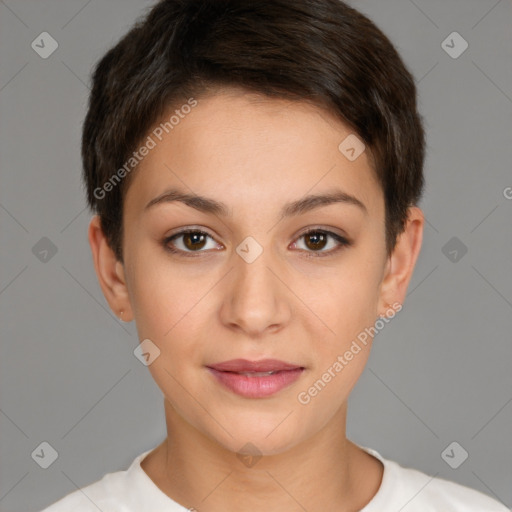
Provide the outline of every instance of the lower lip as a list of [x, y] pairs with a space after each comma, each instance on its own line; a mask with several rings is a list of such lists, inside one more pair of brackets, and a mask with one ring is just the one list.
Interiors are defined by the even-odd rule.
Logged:
[[244, 397], [251, 398], [263, 398], [274, 394], [298, 380], [303, 371], [303, 367], [292, 370], [286, 370], [277, 372], [271, 375], [263, 376], [248, 376], [230, 372], [219, 371], [209, 367], [208, 369], [216, 379], [226, 387], [235, 393]]

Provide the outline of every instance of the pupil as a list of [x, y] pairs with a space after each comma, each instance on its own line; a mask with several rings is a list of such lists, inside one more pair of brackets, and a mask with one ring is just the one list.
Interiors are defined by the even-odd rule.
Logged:
[[[326, 237], [324, 233], [314, 232], [316, 233], [309, 234], [306, 238], [306, 245], [311, 249], [321, 249], [326, 246], [325, 245]], [[308, 241], [311, 241], [312, 239], [312, 244], [308, 243]]]

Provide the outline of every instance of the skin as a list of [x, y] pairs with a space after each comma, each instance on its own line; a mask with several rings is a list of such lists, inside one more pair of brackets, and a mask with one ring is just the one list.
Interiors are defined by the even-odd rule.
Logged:
[[[363, 331], [389, 310], [389, 304], [403, 303], [422, 242], [424, 219], [421, 209], [411, 206], [405, 231], [401, 234], [391, 257], [385, 257], [384, 196], [372, 170], [368, 150], [351, 162], [337, 148], [352, 131], [328, 113], [311, 104], [266, 98], [235, 89], [226, 89], [198, 99], [198, 105], [142, 160], [124, 199], [123, 263], [117, 261], [102, 232], [97, 215], [90, 223], [89, 240], [100, 285], [111, 309], [125, 321], [135, 320], [140, 341], [149, 338], [162, 352], [148, 368], [163, 393], [168, 437], [143, 460], [142, 468], [162, 491], [184, 506], [202, 511], [315, 510], [358, 511], [374, 497], [382, 481], [383, 465], [346, 438], [347, 400], [367, 361], [372, 340], [306, 405], [300, 403], [296, 395], [309, 389]], [[236, 358], [255, 360], [274, 358], [306, 367], [298, 381], [270, 397], [255, 399], [241, 397], [220, 385], [204, 366]], [[287, 218], [278, 215], [284, 204], [311, 194], [323, 193], [338, 188], [361, 200], [367, 211], [347, 203], [335, 203]], [[226, 203], [230, 216], [201, 212], [180, 202], [161, 203], [145, 210], [145, 204], [172, 187]], [[211, 235], [204, 244], [184, 245], [186, 236], [174, 240], [175, 248], [203, 251], [191, 257], [166, 252], [164, 239], [191, 225]], [[350, 239], [351, 245], [341, 247], [331, 238], [318, 248], [302, 233], [309, 228], [329, 230]], [[249, 264], [236, 253], [237, 246], [250, 235], [262, 246], [262, 254]], [[250, 468], [235, 455], [249, 441], [263, 456]], [[316, 251], [331, 254], [315, 258]]]

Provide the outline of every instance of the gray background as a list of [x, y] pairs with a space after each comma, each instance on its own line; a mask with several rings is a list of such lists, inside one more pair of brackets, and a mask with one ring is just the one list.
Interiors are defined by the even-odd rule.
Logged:
[[[146, 369], [132, 353], [138, 343], [134, 324], [121, 324], [111, 313], [96, 280], [86, 234], [90, 218], [81, 187], [79, 145], [91, 67], [151, 2], [110, 0], [24, 1], [0, 0], [1, 242], [0, 306], [1, 310], [0, 511], [36, 511], [111, 471], [125, 469], [136, 455], [157, 445], [165, 436], [162, 394]], [[512, 249], [511, 194], [512, 130], [511, 2], [491, 0], [364, 0], [351, 3], [372, 18], [395, 44], [418, 82], [420, 104], [429, 138], [425, 170], [427, 186], [421, 205], [427, 218], [423, 247], [402, 312], [378, 334], [368, 366], [352, 394], [348, 425], [349, 438], [401, 463], [473, 487], [512, 506], [511, 466], [512, 384], [510, 375], [512, 318]], [[30, 46], [42, 31], [48, 31], [60, 46], [48, 59], [42, 59]], [[30, 455], [45, 440], [60, 454], [48, 469], [42, 469]], [[455, 440], [470, 454], [458, 469], [452, 469], [440, 455]], [[470, 44], [467, 50], [455, 60], [440, 45], [455, 30]], [[44, 257], [33, 248], [45, 236], [58, 250]]]

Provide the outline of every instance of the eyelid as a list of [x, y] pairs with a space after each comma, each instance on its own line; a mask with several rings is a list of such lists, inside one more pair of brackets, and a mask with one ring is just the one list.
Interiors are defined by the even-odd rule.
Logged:
[[204, 228], [192, 225], [190, 226], [183, 226], [179, 228], [175, 231], [170, 233], [166, 238], [168, 239], [181, 234], [191, 232], [197, 232], [205, 234], [213, 238], [214, 238], [214, 236]]
[[348, 242], [350, 242], [349, 237], [342, 232], [338, 232], [339, 228], [318, 225], [318, 226], [309, 227], [305, 228], [299, 232], [296, 236], [296, 238], [303, 236], [312, 232], [323, 232], [327, 234], [335, 235], [342, 238]]

